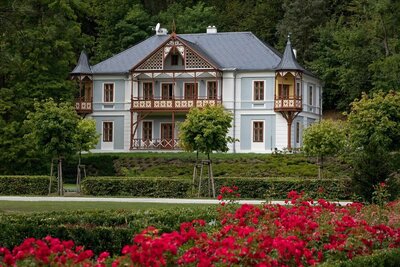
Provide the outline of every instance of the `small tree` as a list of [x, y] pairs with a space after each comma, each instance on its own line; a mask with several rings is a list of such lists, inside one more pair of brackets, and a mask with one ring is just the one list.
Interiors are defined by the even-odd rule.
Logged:
[[62, 161], [64, 158], [74, 154], [77, 152], [76, 138], [76, 133], [80, 119], [71, 105], [67, 103], [62, 103], [58, 104], [51, 98], [47, 100], [39, 102], [35, 100], [34, 107], [34, 112], [29, 112], [24, 124], [31, 132], [25, 136], [36, 145], [37, 149], [41, 151], [51, 159], [56, 158], [58, 159], [58, 194], [63, 196]]
[[80, 193], [81, 170], [81, 155], [83, 151], [88, 151], [94, 148], [98, 142], [100, 135], [96, 131], [96, 124], [95, 120], [91, 119], [85, 119], [81, 118], [78, 123], [78, 125], [75, 134], [75, 141], [77, 146], [77, 150], [79, 153], [79, 157], [77, 169], [77, 189]]
[[[212, 177], [212, 173], [210, 155], [213, 151], [225, 152], [228, 151], [228, 144], [234, 140], [227, 135], [232, 122], [232, 114], [224, 110], [223, 106], [207, 106], [202, 109], [196, 108], [192, 108], [189, 112], [184, 122], [180, 124], [180, 132], [179, 136], [180, 140], [180, 146], [186, 151], [192, 152], [196, 150], [197, 154], [195, 169], [198, 163], [198, 153], [205, 153], [210, 164], [209, 175], [209, 179], [213, 182]], [[215, 198], [215, 190], [212, 191]]]
[[390, 173], [394, 171], [391, 165], [391, 152], [400, 150], [400, 93], [392, 91], [386, 94], [382, 92], [375, 93], [371, 97], [364, 93], [360, 100], [355, 100], [351, 106], [351, 111], [348, 115], [349, 128], [352, 151], [352, 163], [354, 170], [353, 180], [359, 194], [369, 201], [372, 197], [373, 187], [389, 178]]
[[333, 156], [339, 153], [343, 148], [346, 142], [346, 136], [345, 127], [344, 123], [340, 121], [326, 120], [322, 120], [321, 122], [313, 124], [304, 131], [303, 144], [303, 149], [306, 154], [310, 156], [316, 156], [318, 161], [318, 176], [320, 179], [322, 175], [323, 163], [324, 157], [329, 156]]

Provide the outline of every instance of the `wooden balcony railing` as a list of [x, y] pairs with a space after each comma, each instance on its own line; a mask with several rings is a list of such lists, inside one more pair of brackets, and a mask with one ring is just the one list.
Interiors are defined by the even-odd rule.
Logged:
[[188, 110], [192, 107], [204, 107], [207, 105], [215, 106], [214, 105], [222, 104], [222, 99], [211, 99], [203, 98], [189, 99], [185, 99], [176, 97], [172, 99], [151, 98], [153, 99], [133, 98], [131, 103], [132, 110]]
[[294, 97], [276, 97], [274, 101], [274, 110], [277, 111], [302, 111], [302, 98], [301, 96], [298, 96]]
[[157, 138], [155, 139], [132, 139], [132, 148], [130, 149], [156, 150], [180, 150], [179, 143], [179, 139], [163, 139]]
[[92, 98], [89, 99], [82, 97], [81, 98], [77, 98], [75, 104], [75, 108], [78, 113], [92, 113], [93, 111], [93, 105]]

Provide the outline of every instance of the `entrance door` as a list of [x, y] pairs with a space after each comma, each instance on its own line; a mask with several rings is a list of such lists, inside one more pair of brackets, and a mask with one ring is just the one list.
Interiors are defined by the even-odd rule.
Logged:
[[166, 149], [172, 149], [173, 147], [173, 131], [172, 123], [162, 123], [161, 126], [161, 148]]

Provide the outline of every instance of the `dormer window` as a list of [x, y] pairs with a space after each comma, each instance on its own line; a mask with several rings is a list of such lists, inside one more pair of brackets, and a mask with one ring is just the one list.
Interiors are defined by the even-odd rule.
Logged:
[[179, 64], [178, 63], [179, 58], [178, 54], [172, 54], [171, 57], [171, 65], [175, 66]]

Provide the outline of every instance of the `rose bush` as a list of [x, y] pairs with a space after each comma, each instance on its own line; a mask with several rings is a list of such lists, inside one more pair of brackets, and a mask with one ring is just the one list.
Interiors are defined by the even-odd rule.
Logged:
[[233, 201], [226, 200], [226, 195], [237, 197], [237, 187], [220, 189], [222, 194], [218, 197], [224, 205], [219, 207], [219, 219], [214, 223], [198, 220], [181, 224], [180, 229], [169, 233], [159, 234], [157, 229], [149, 227], [133, 238], [133, 242], [122, 249], [120, 256], [111, 257], [106, 251], [95, 257], [92, 251], [74, 245], [73, 241], [61, 241], [56, 238], [46, 237], [43, 241], [29, 238], [11, 251], [6, 248], [0, 248], [1, 265], [10, 266], [107, 266], [230, 266], [234, 265], [247, 266], [312, 266], [328, 260], [346, 260], [355, 256], [369, 254], [378, 249], [400, 247], [400, 229], [399, 202], [393, 202], [384, 207], [374, 205], [368, 206], [356, 203], [343, 207], [322, 199], [315, 201], [306, 198], [304, 193], [290, 192], [287, 205], [278, 205], [266, 204], [262, 206], [240, 205]]

